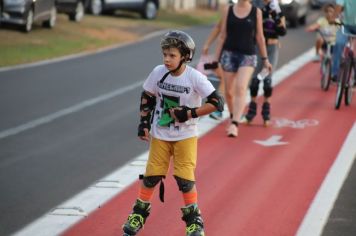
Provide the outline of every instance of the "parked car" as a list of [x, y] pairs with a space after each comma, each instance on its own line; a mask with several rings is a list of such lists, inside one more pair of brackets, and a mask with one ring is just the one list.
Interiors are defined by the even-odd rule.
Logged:
[[303, 24], [303, 26], [306, 22], [306, 18], [308, 13], [309, 5], [309, 0], [279, 0], [279, 3], [282, 10], [286, 18], [286, 19], [291, 27], [295, 27], [299, 24]]
[[335, 4], [336, 2], [336, 0], [310, 0], [310, 4], [313, 9], [321, 8], [324, 4], [329, 3]]
[[64, 13], [68, 15], [69, 19], [69, 20], [77, 22], [81, 21], [85, 14], [85, 9], [87, 9], [89, 5], [89, 0], [56, 0], [55, 2], [57, 10], [60, 13]]
[[17, 24], [20, 25], [21, 29], [26, 32], [31, 32], [34, 22], [42, 22], [42, 25], [49, 28], [54, 28], [56, 21], [56, 11], [55, 4], [54, 0], [0, 0], [1, 9], [0, 12], [0, 22], [3, 23]]
[[112, 13], [118, 10], [124, 10], [136, 12], [140, 13], [143, 18], [148, 19], [154, 19], [157, 15], [159, 7], [159, 0], [90, 0], [88, 6], [89, 12], [95, 15], [99, 15], [103, 13]]

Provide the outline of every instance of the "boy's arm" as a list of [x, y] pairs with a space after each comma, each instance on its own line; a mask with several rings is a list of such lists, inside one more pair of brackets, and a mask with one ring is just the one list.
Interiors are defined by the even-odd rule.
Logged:
[[224, 101], [222, 97], [214, 90], [207, 98], [207, 99], [206, 103], [199, 107], [195, 108], [190, 108], [186, 106], [182, 106], [175, 108], [170, 109], [169, 111], [172, 118], [173, 118], [179, 122], [184, 122], [192, 118], [196, 118], [200, 116], [206, 115], [216, 110], [221, 111], [221, 113], [224, 109]]
[[320, 28], [320, 25], [317, 23], [316, 23], [309, 25], [306, 29], [305, 28], [306, 32], [312, 32]]

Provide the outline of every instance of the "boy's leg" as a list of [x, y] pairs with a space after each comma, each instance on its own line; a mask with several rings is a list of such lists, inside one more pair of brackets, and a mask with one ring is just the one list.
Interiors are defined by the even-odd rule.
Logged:
[[271, 74], [266, 77], [263, 82], [264, 82], [263, 91], [264, 89], [264, 102], [262, 106], [262, 114], [261, 112], [264, 122], [265, 126], [269, 125], [270, 119], [270, 99], [272, 95], [273, 89], [272, 81], [273, 71], [277, 66], [278, 62], [279, 52], [278, 44], [274, 44], [272, 45], [268, 45], [267, 47], [268, 57], [270, 62], [272, 66], [272, 70]]
[[132, 213], [129, 215], [127, 220], [123, 226], [124, 236], [136, 235], [139, 231], [143, 227], [150, 212], [151, 206], [151, 201], [154, 191], [155, 187], [162, 179], [166, 174], [168, 170], [169, 166], [170, 157], [172, 154], [171, 147], [171, 143], [152, 138], [150, 146], [149, 158], [146, 167], [146, 172], [143, 178], [139, 191], [138, 197], [133, 207]]
[[322, 46], [324, 41], [323, 40], [321, 36], [319, 35], [318, 34], [316, 38], [315, 47], [316, 53], [314, 59], [313, 57], [313, 61], [318, 62], [316, 61], [320, 61], [320, 57], [321, 49]]
[[195, 177], [194, 172], [196, 167], [197, 151], [197, 137], [192, 137], [194, 138], [190, 138], [176, 142], [174, 146], [174, 176], [178, 185], [179, 189], [182, 193], [185, 205], [185, 207], [181, 208], [183, 216], [182, 219], [186, 224], [186, 236], [204, 236], [204, 226], [200, 211], [197, 204], [197, 199], [198, 193], [195, 184]]

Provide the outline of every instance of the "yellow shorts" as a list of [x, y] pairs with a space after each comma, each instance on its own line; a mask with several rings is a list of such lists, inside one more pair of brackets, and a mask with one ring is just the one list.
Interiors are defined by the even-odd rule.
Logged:
[[150, 145], [149, 158], [146, 167], [146, 171], [145, 176], [154, 176], [161, 175], [166, 176], [168, 171], [171, 158], [171, 156], [173, 160], [174, 168], [173, 174], [181, 178], [193, 181], [195, 181], [195, 177], [194, 172], [196, 167], [197, 153], [197, 137], [188, 138], [183, 140], [177, 141], [165, 141], [157, 139], [152, 137]]

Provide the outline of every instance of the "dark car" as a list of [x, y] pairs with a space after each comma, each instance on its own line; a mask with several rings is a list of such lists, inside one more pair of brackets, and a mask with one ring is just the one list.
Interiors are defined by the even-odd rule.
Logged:
[[306, 22], [306, 18], [308, 13], [309, 5], [309, 0], [279, 0], [279, 3], [282, 10], [286, 18], [286, 19], [291, 27], [295, 27], [299, 24], [303, 24], [303, 26]]
[[54, 0], [0, 0], [0, 23], [5, 23], [16, 24], [20, 25], [23, 31], [28, 32], [32, 30], [33, 24], [35, 22], [42, 22], [43, 26], [50, 28], [52, 28], [55, 26], [56, 18], [56, 11], [55, 4]]
[[148, 19], [154, 19], [157, 15], [159, 7], [159, 0], [89, 0], [89, 4], [88, 8], [90, 13], [94, 15], [99, 15], [103, 13], [111, 14], [117, 10], [125, 10], [140, 13], [143, 18]]
[[317, 9], [317, 8], [321, 8], [324, 4], [329, 3], [335, 4], [336, 0], [310, 0], [310, 4], [312, 8]]
[[85, 8], [86, 10], [89, 5], [89, 1], [91, 0], [56, 0], [56, 7], [58, 12], [67, 14], [70, 20], [73, 21], [77, 22], [81, 21], [85, 14]]

